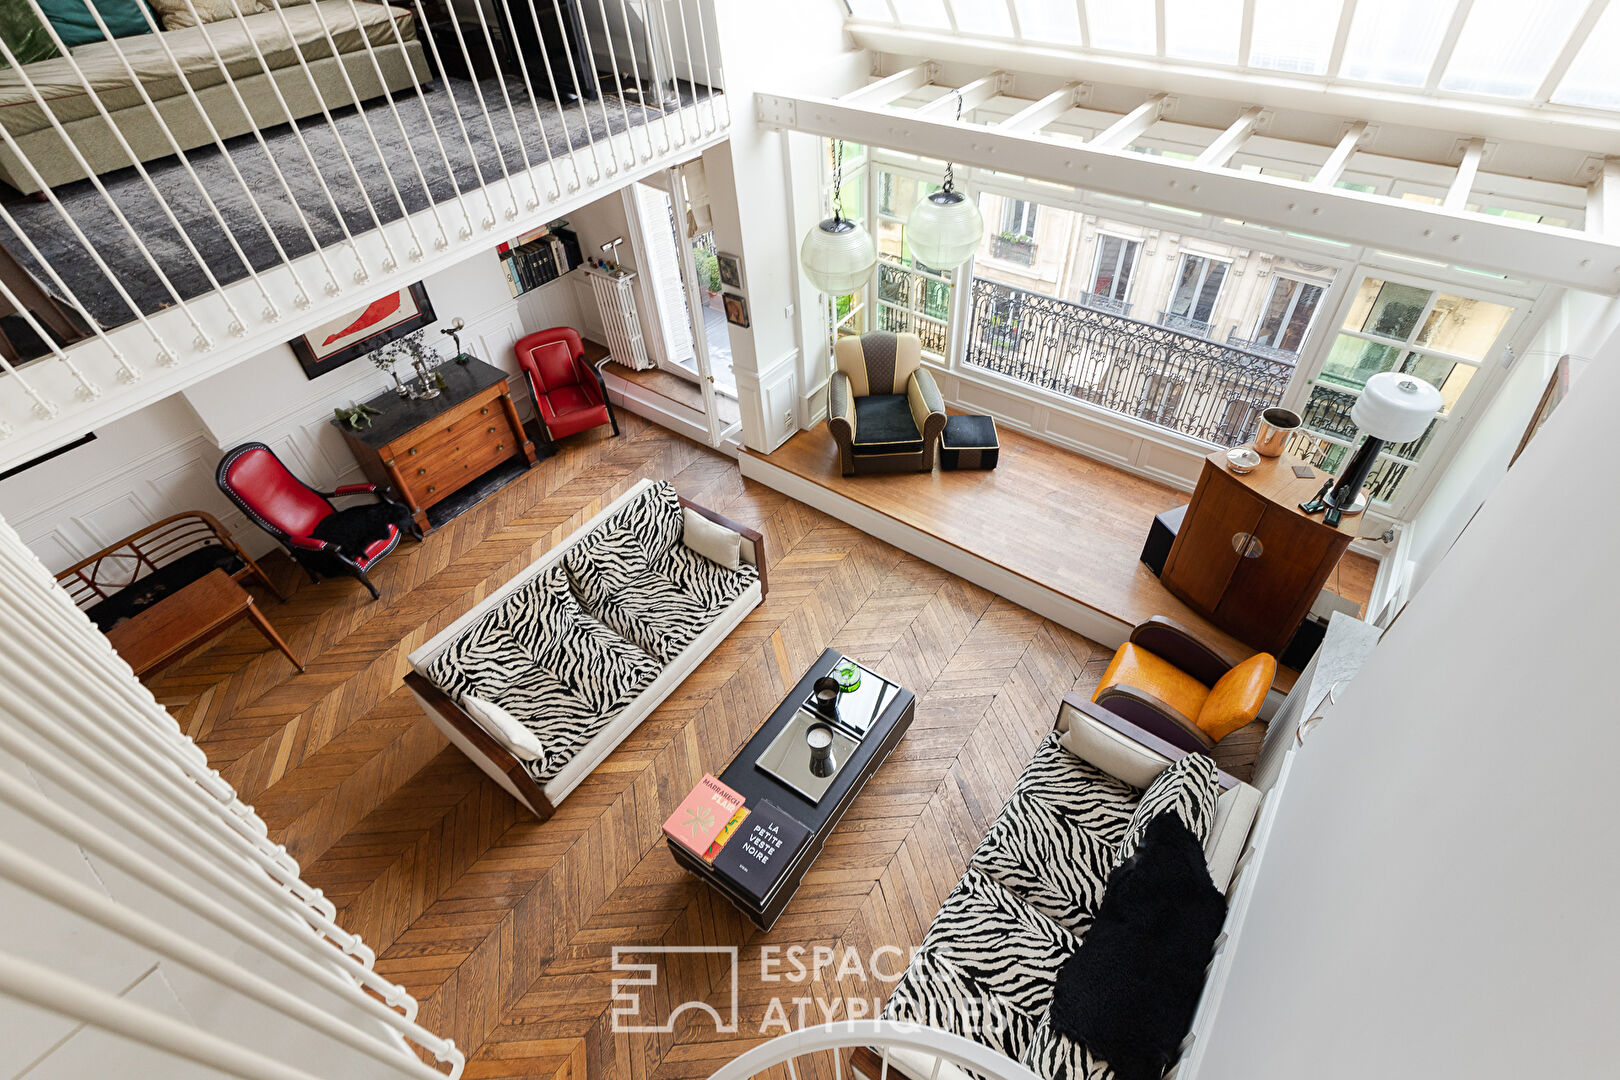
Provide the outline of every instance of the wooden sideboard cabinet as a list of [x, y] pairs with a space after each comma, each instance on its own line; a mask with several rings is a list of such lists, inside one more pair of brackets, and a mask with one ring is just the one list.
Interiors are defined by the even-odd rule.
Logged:
[[505, 372], [474, 358], [465, 364], [449, 363], [439, 368], [447, 387], [437, 398], [412, 401], [387, 392], [365, 403], [380, 412], [369, 428], [353, 431], [333, 421], [342, 432], [369, 481], [392, 488], [409, 507], [419, 528], [431, 529], [426, 510], [505, 461], [520, 456], [532, 465], [537, 460], [533, 444], [525, 433], [512, 400]]
[[1281, 654], [1355, 535], [1360, 516], [1344, 518], [1336, 529], [1324, 525], [1321, 516], [1307, 516], [1298, 506], [1312, 497], [1327, 477], [1318, 471], [1310, 480], [1295, 476], [1293, 466], [1306, 464], [1294, 457], [1264, 458], [1253, 472], [1240, 476], [1226, 468], [1226, 450], [1209, 454], [1160, 578], [1168, 590], [1222, 629], [1257, 650]]

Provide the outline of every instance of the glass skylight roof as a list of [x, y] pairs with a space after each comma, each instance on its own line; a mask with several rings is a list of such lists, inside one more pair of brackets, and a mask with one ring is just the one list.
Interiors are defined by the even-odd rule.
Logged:
[[1100, 53], [1155, 57], [1178, 63], [1292, 74], [1321, 80], [1407, 88], [1435, 95], [1620, 110], [1620, 0], [1448, 0], [1026, 0], [848, 0], [853, 20], [1008, 41], [1081, 48]]

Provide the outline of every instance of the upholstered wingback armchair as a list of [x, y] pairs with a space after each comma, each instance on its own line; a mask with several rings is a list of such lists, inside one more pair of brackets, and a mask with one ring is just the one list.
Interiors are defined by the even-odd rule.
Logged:
[[1227, 735], [1253, 721], [1259, 714], [1276, 673], [1276, 659], [1268, 653], [1258, 653], [1240, 662], [1228, 657], [1175, 621], [1159, 616], [1135, 627], [1128, 641], [1117, 650], [1092, 698], [1094, 703], [1176, 746], [1192, 751], [1208, 751]]
[[916, 334], [876, 332], [838, 340], [834, 351], [835, 368], [830, 385], [828, 427], [840, 449], [842, 475], [887, 472], [932, 471], [936, 444], [947, 419], [942, 398], [931, 374], [922, 365], [920, 340]]

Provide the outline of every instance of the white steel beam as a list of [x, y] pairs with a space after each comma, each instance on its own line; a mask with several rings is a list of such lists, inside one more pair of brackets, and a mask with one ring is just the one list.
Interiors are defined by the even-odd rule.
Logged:
[[1327, 78], [1333, 79], [1337, 78], [1343, 59], [1356, 7], [1356, 0], [1343, 0], [1330, 52], [1326, 73]]
[[1495, 271], [1606, 294], [1620, 294], [1620, 243], [1568, 229], [1478, 214], [1338, 188], [1322, 188], [1283, 178], [1201, 166], [1196, 163], [1087, 144], [1077, 146], [983, 127], [875, 109], [821, 97], [758, 94], [757, 111], [766, 124], [1025, 176], [1089, 191], [1171, 204], [1219, 217], [1236, 219], [1479, 269]]
[[959, 98], [962, 112], [967, 112], [987, 102], [997, 96], [1002, 90], [1010, 87], [1011, 77], [998, 71], [946, 93], [914, 110], [915, 114], [929, 116], [954, 116]]
[[[1075, 46], [1021, 43], [1017, 57], [1019, 74], [1044, 75], [1096, 84], [1135, 87], [1187, 98], [1204, 98], [1369, 121], [1375, 124], [1469, 133], [1500, 142], [1521, 142], [1580, 150], [1598, 156], [1620, 156], [1620, 115], [1613, 111], [1560, 105], [1536, 105], [1449, 92], [1333, 82], [1326, 76], [1270, 71], [1227, 72], [1211, 66], [1150, 57], [1094, 53]], [[935, 62], [978, 66], [980, 70], [1006, 66], [1008, 58], [1006, 43], [927, 30], [853, 21], [845, 25], [856, 45], [873, 51], [906, 56], [929, 55]]]
[[1590, 0], [1581, 18], [1572, 30], [1563, 47], [1546, 74], [1535, 95], [1535, 100], [1539, 102], [1549, 101], [1607, 9], [1609, 0]]
[[1484, 139], [1475, 138], [1468, 141], [1464, 147], [1462, 158], [1443, 203], [1444, 207], [1449, 210], [1463, 210], [1474, 185], [1486, 147]]
[[1472, 7], [1473, 0], [1458, 0], [1429, 70], [1424, 89], [1431, 90], [1437, 88], [1454, 51]]
[[1599, 177], [1588, 190], [1588, 200], [1585, 221], [1585, 230], [1590, 234], [1613, 240], [1620, 240], [1620, 159], [1611, 158], [1605, 161]]
[[1167, 95], [1159, 92], [1151, 96], [1141, 105], [1122, 117], [1092, 140], [1089, 145], [1098, 149], [1122, 148], [1129, 145], [1148, 130], [1161, 116]]
[[1240, 68], [1248, 68], [1251, 58], [1255, 11], [1255, 0], [1244, 0], [1240, 24], [1240, 33], [1237, 63]]
[[870, 83], [846, 95], [845, 100], [876, 106], [887, 104], [929, 84], [937, 71], [936, 65], [930, 62], [905, 69]]
[[1196, 159], [1196, 164], [1207, 167], [1222, 167], [1238, 152], [1253, 133], [1264, 111], [1258, 105], [1245, 110], [1234, 123], [1219, 135]]
[[1348, 128], [1327, 160], [1311, 181], [1312, 186], [1320, 188], [1333, 188], [1344, 171], [1348, 163], [1368, 129], [1368, 124], [1364, 121], [1357, 121]]
[[1083, 84], [1071, 83], [1023, 108], [996, 126], [998, 130], [1028, 134], [1034, 134], [1066, 113], [1077, 104]]

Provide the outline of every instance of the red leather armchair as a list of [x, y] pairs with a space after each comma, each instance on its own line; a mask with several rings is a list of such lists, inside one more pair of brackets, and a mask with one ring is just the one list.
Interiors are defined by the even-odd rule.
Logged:
[[515, 346], [517, 358], [528, 381], [544, 435], [549, 442], [605, 424], [610, 424], [616, 437], [620, 432], [601, 374], [585, 362], [583, 343], [573, 328], [557, 327], [524, 336]]
[[[371, 483], [344, 485], [329, 493], [315, 491], [292, 474], [264, 443], [252, 442], [231, 449], [221, 461], [216, 472], [217, 485], [250, 519], [281, 542], [314, 581], [344, 573], [359, 580], [376, 600], [379, 592], [369, 579], [367, 570], [399, 544], [402, 524], [418, 539], [422, 537], [405, 505], [389, 497], [386, 491]], [[337, 510], [330, 498], [369, 493], [379, 501], [373, 506]], [[333, 530], [333, 518], [343, 519], [343, 528]], [[324, 539], [315, 535], [318, 530], [330, 534]]]

